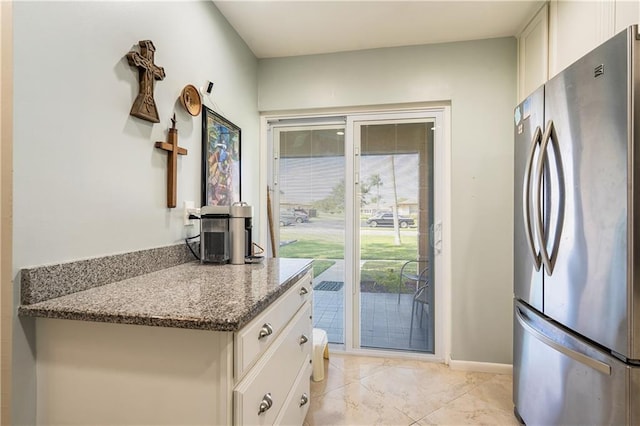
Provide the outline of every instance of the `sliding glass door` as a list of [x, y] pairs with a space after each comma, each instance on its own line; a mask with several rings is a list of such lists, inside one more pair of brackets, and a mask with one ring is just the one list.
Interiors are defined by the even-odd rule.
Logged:
[[441, 192], [437, 176], [441, 173], [439, 141], [443, 112], [430, 111], [349, 115], [345, 117], [301, 120], [278, 119], [270, 123], [270, 194], [272, 210], [272, 227], [279, 257], [314, 258], [314, 327], [325, 329], [331, 343], [343, 344], [346, 350], [389, 350], [433, 354], [441, 358], [440, 338], [441, 292], [436, 281], [441, 260], [439, 253], [441, 228], [439, 202]]

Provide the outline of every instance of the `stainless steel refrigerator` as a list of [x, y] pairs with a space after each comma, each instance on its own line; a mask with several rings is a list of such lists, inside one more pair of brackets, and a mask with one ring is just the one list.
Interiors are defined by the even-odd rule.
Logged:
[[610, 39], [546, 83], [515, 109], [514, 315], [514, 358], [513, 395], [516, 414], [528, 425], [640, 424], [640, 102], [640, 43], [634, 26]]

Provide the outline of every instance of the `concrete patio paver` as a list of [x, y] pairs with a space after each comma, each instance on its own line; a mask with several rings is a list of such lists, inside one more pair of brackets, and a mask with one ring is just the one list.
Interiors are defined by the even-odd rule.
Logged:
[[[409, 342], [413, 294], [402, 294], [398, 303], [398, 293], [376, 293], [362, 292], [360, 301], [361, 319], [361, 347], [427, 352], [433, 352], [433, 346], [428, 338], [431, 318], [426, 314], [420, 322], [420, 309], [415, 314], [411, 336], [411, 343]], [[344, 297], [345, 285], [338, 290], [332, 291], [314, 290], [314, 327], [321, 328], [325, 330], [331, 343], [344, 343]], [[344, 261], [338, 259], [334, 265], [313, 279], [316, 286], [323, 281], [344, 282]]]

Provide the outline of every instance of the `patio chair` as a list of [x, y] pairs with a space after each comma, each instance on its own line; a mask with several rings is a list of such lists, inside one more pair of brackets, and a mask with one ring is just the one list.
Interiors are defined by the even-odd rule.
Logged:
[[427, 277], [426, 283], [420, 287], [418, 289], [415, 293], [413, 299], [410, 327], [409, 346], [411, 344], [413, 329], [414, 320], [417, 308], [418, 307], [420, 311], [419, 315], [420, 317], [420, 321], [419, 325], [422, 329], [422, 323], [425, 312], [426, 309], [427, 315], [431, 316], [431, 309], [429, 299], [429, 281]]
[[400, 302], [400, 296], [404, 285], [406, 281], [411, 281], [415, 282], [415, 295], [419, 288], [427, 283], [429, 278], [429, 263], [425, 260], [410, 260], [405, 262], [401, 268], [400, 275], [401, 275], [400, 282], [398, 289], [398, 305]]

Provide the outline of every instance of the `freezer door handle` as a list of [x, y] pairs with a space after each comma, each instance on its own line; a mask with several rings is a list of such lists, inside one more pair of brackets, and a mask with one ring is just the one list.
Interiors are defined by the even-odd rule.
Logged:
[[[538, 230], [538, 240], [540, 248], [540, 253], [542, 261], [549, 276], [553, 274], [560, 242], [560, 232], [562, 228], [564, 216], [564, 180], [557, 135], [554, 123], [551, 119], [548, 123], [542, 138], [536, 181], [536, 207], [534, 210], [536, 214], [536, 223]], [[552, 164], [548, 160], [548, 156], [547, 151], [550, 146], [553, 151], [555, 169], [558, 179], [558, 183], [556, 187], [558, 194], [558, 199], [559, 205], [553, 244], [550, 252], [547, 248], [549, 233], [545, 231], [543, 222], [542, 201], [542, 180], [545, 162], [550, 168]]]
[[536, 272], [540, 270], [542, 264], [540, 255], [535, 248], [533, 232], [533, 227], [531, 219], [531, 182], [532, 166], [534, 159], [536, 148], [542, 141], [542, 133], [541, 128], [537, 126], [532, 139], [531, 147], [524, 175], [523, 208], [524, 221], [527, 240], [533, 259]]
[[515, 309], [516, 317], [521, 326], [532, 335], [540, 341], [550, 347], [572, 359], [600, 372], [607, 375], [611, 375], [611, 366], [605, 363], [562, 345], [551, 339], [534, 328], [522, 314], [519, 307]]

